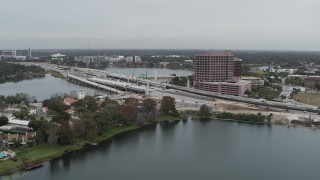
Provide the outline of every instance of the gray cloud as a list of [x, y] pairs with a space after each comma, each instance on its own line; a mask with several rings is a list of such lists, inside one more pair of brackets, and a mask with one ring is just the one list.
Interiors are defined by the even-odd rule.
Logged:
[[320, 22], [317, 17], [320, 17], [320, 2], [316, 0], [270, 0], [266, 1], [258, 0], [126, 0], [57, 0], [53, 1], [45, 0], [30, 0], [26, 1], [12, 0], [2, 2], [0, 9], [0, 16], [3, 17], [0, 30], [0, 48], [24, 48], [30, 46], [34, 48], [86, 48], [89, 42], [95, 47], [110, 48], [193, 48], [244, 49], [304, 50], [317, 50], [320, 45]]

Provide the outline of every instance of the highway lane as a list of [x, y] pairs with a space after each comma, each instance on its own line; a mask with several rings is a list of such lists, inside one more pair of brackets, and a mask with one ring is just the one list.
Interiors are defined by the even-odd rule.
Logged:
[[152, 86], [157, 87], [163, 89], [174, 89], [190, 93], [196, 94], [213, 98], [217, 98], [226, 100], [246, 103], [263, 106], [267, 106], [279, 108], [283, 109], [287, 109], [303, 111], [316, 112], [319, 110], [318, 107], [313, 106], [304, 104], [299, 105], [281, 102], [261, 100], [244, 97], [228, 95], [200, 90], [178, 86], [173, 85], [165, 83], [157, 82], [149, 80], [138, 79], [123, 75], [115, 74], [100, 70], [84, 68], [71, 67], [65, 66], [60, 66], [48, 64], [35, 64], [33, 65], [40, 65], [46, 69], [50, 68], [51, 69], [56, 70], [66, 75], [70, 71], [77, 71], [79, 72], [96, 75], [98, 77], [102, 78], [106, 78], [118, 79], [123, 81], [132, 82], [140, 84], [147, 85], [148, 83]]

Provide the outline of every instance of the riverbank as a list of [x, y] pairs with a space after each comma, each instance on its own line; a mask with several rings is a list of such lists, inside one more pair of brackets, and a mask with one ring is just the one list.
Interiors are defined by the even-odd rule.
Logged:
[[[8, 160], [0, 162], [0, 176], [12, 174], [24, 170], [23, 166], [21, 162], [23, 160], [29, 162], [41, 162], [48, 161], [55, 158], [59, 157], [69, 152], [79, 150], [87, 146], [88, 140], [82, 139], [76, 139], [74, 144], [65, 146], [59, 145], [50, 145], [46, 143], [38, 145], [34, 147], [24, 147], [12, 149], [16, 153], [16, 157]], [[99, 143], [107, 141], [116, 136], [121, 134], [126, 133], [137, 130], [146, 126], [151, 125], [149, 123], [139, 127], [137, 124], [132, 125], [119, 127], [114, 127], [103, 133], [102, 135], [94, 137], [89, 143]], [[163, 115], [157, 117], [157, 122], [172, 120], [180, 120], [179, 118], [171, 116], [167, 116]]]

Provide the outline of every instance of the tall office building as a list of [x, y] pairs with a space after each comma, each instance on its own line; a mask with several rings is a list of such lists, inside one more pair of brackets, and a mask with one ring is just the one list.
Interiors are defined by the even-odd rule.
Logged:
[[231, 51], [213, 51], [209, 52], [206, 52], [202, 54], [197, 54], [194, 59], [195, 63], [195, 71], [194, 84], [195, 88], [203, 90], [226, 94], [242, 96], [247, 89], [251, 90], [251, 82], [247, 81], [240, 80], [241, 78], [242, 60], [235, 57], [234, 56]]
[[28, 48], [28, 58], [31, 58], [32, 56], [32, 52], [31, 48]]

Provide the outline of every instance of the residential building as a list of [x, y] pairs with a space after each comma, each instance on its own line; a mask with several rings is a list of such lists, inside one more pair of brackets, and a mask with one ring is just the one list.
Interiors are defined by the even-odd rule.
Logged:
[[72, 103], [77, 102], [78, 101], [74, 99], [69, 97], [65, 97], [67, 98], [64, 98], [64, 102], [65, 104], [70, 106]]
[[231, 51], [211, 51], [209, 52], [205, 52], [202, 54], [197, 54], [194, 59], [195, 63], [195, 69], [194, 88], [198, 89], [220, 93], [234, 95], [243, 96], [246, 90], [251, 90], [251, 82], [249, 81], [240, 80], [241, 78], [242, 64], [242, 60], [235, 57], [234, 56]]

